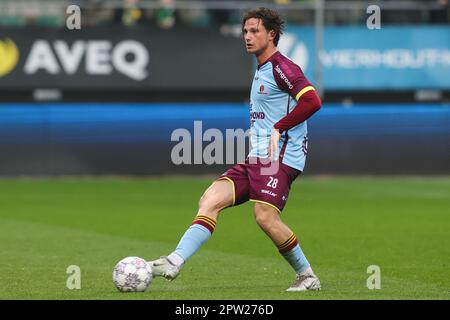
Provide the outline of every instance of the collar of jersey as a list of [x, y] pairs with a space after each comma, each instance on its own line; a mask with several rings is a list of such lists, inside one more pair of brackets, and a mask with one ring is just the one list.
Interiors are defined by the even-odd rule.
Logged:
[[257, 68], [258, 70], [263, 66], [272, 60], [273, 60], [274, 57], [279, 54], [279, 51], [278, 50], [276, 51], [264, 62], [258, 65]]

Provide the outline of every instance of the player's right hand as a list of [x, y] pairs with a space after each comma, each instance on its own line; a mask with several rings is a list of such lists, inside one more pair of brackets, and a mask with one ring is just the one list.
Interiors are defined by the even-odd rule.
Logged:
[[278, 146], [281, 134], [280, 134], [278, 129], [273, 128], [272, 131], [270, 140], [269, 145], [268, 154], [270, 162], [271, 161], [273, 161], [276, 155], [276, 153], [278, 150]]

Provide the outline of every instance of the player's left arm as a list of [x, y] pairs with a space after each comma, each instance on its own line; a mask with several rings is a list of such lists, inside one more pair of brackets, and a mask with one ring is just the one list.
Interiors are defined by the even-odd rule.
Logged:
[[284, 75], [288, 81], [284, 81], [278, 77], [281, 75], [277, 72], [274, 72], [275, 78], [280, 88], [288, 93], [297, 100], [297, 104], [291, 112], [274, 124], [272, 131], [269, 147], [269, 157], [272, 161], [274, 150], [278, 150], [278, 144], [281, 134], [282, 133], [296, 126], [309, 118], [321, 108], [322, 103], [313, 86], [308, 82], [301, 69], [297, 66], [292, 67], [294, 68], [284, 70], [280, 68]]
[[322, 103], [320, 98], [317, 94], [315, 90], [309, 90], [299, 97], [296, 107], [291, 112], [281, 119], [274, 125], [274, 129], [278, 130], [280, 134], [287, 130], [292, 128], [303, 122], [309, 118], [321, 108]]

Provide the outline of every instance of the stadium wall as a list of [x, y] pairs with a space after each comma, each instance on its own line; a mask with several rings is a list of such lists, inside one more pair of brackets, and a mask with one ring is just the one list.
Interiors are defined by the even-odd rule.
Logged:
[[18, 101], [33, 101], [35, 90], [54, 89], [61, 93], [57, 100], [80, 100], [93, 99], [107, 101], [134, 101], [142, 99], [149, 101], [166, 99], [175, 100], [198, 97], [200, 93], [206, 94], [211, 93], [224, 96], [228, 93], [242, 92], [243, 88], [247, 89], [252, 76], [252, 56], [243, 53], [245, 49], [242, 40], [238, 37], [222, 34], [216, 29], [199, 30], [179, 27], [169, 30], [164, 30], [153, 27], [124, 28], [120, 27], [85, 28], [75, 32], [66, 29], [24, 28], [2, 28], [0, 35], [0, 94], [6, 99]]
[[[176, 27], [169, 30], [163, 30], [153, 27], [126, 28], [117, 26], [104, 26], [73, 31], [62, 29], [29, 27], [25, 28], [2, 28], [0, 35], [0, 92], [3, 102], [55, 101], [72, 102], [78, 101], [125, 102], [190, 102], [206, 101], [242, 102], [247, 98], [255, 63], [254, 58], [246, 53], [239, 30], [225, 34], [214, 28], [205, 29]], [[380, 30], [370, 30], [363, 26], [325, 27], [324, 34], [324, 48], [320, 55], [323, 68], [322, 78], [325, 91], [325, 102], [346, 100], [380, 102], [450, 101], [450, 26], [385, 26]], [[279, 50], [299, 64], [313, 84], [320, 85], [316, 73], [315, 31], [313, 27], [289, 25], [279, 44]]]
[[[194, 121], [202, 121], [201, 133], [211, 128], [217, 128], [226, 137], [226, 129], [247, 129], [249, 125], [247, 104], [120, 104], [0, 104], [0, 176], [112, 175], [219, 174], [231, 165], [224, 160], [224, 164], [172, 164], [171, 151], [180, 141], [172, 138], [172, 133], [177, 129], [186, 129], [194, 140]], [[442, 105], [381, 105], [359, 104], [349, 108], [333, 104], [327, 104], [308, 122], [309, 132], [308, 157], [305, 174], [450, 174], [450, 108]], [[191, 141], [192, 158], [193, 163], [194, 142]], [[203, 147], [212, 142], [205, 141]]]

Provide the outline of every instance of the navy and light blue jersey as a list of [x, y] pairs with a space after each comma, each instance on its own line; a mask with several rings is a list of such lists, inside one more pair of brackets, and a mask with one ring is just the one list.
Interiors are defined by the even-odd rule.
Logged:
[[[291, 112], [297, 104], [297, 102], [302, 95], [307, 92], [314, 89], [304, 75], [300, 67], [279, 52], [275, 52], [264, 64], [258, 66], [252, 84], [250, 99], [250, 118], [251, 124], [250, 133], [251, 149], [248, 157], [268, 158], [268, 150], [272, 129], [274, 124]], [[279, 144], [279, 149], [277, 154], [275, 154], [275, 159], [279, 158], [281, 162], [293, 168], [303, 171], [305, 165], [308, 139], [307, 136], [307, 122], [305, 121], [282, 133]]]

